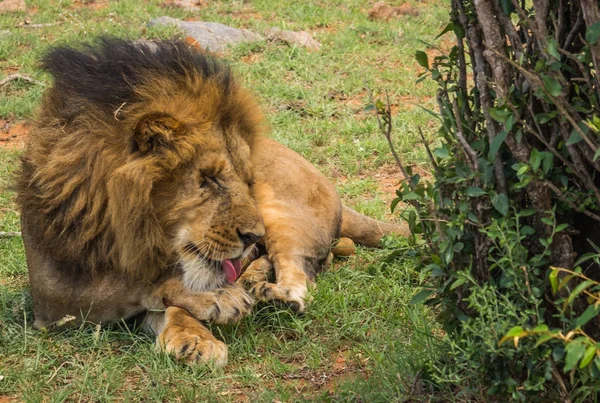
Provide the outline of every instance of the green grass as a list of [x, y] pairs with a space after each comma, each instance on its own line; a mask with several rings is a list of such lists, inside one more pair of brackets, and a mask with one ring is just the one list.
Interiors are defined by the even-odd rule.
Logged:
[[[44, 334], [31, 330], [32, 313], [23, 248], [20, 238], [0, 238], [0, 401], [7, 397], [28, 401], [294, 401], [392, 401], [428, 398], [417, 394], [419, 371], [439, 349], [444, 340], [433, 321], [433, 312], [408, 303], [424, 280], [414, 271], [414, 262], [407, 256], [385, 263], [389, 250], [360, 250], [357, 256], [335, 263], [334, 268], [319, 277], [307, 315], [299, 317], [270, 306], [258, 306], [254, 314], [237, 325], [212, 328], [230, 347], [230, 364], [220, 371], [182, 365], [154, 351], [153, 340], [122, 325], [99, 329], [87, 327], [58, 334]], [[162, 15], [215, 21], [264, 33], [269, 26], [308, 31], [324, 46], [317, 52], [273, 42], [239, 46], [225, 55], [243, 81], [255, 92], [266, 112], [274, 138], [304, 155], [336, 183], [345, 203], [379, 219], [389, 213], [390, 194], [384, 191], [377, 172], [394, 172], [385, 139], [378, 133], [376, 120], [364, 109], [368, 103], [367, 86], [377, 94], [387, 89], [395, 111], [395, 146], [405, 161], [427, 168], [425, 154], [416, 134], [419, 127], [431, 134], [430, 116], [418, 107], [435, 108], [434, 86], [429, 83], [414, 84], [420, 68], [414, 60], [414, 51], [434, 42], [447, 21], [447, 9], [432, 2], [409, 1], [421, 11], [418, 17], [403, 16], [388, 22], [369, 21], [366, 16], [371, 3], [357, 0], [210, 2], [196, 13], [162, 7], [159, 1], [110, 1], [107, 6], [97, 8], [73, 1], [28, 0], [29, 13], [0, 15], [0, 30], [10, 30], [12, 35], [0, 38], [0, 79], [13, 72], [29, 75], [42, 85], [14, 81], [0, 89], [0, 120], [28, 121], [34, 118], [35, 109], [49, 77], [38, 69], [38, 60], [50, 46], [59, 43], [81, 43], [102, 34], [131, 38], [165, 38], [182, 35], [174, 28], [146, 28], [149, 19]], [[19, 219], [8, 183], [17, 164], [19, 151], [9, 151], [0, 144], [0, 231], [19, 231]], [[26, 18], [32, 24], [56, 23], [40, 29], [19, 26]], [[399, 250], [410, 250], [404, 241], [397, 241]]]

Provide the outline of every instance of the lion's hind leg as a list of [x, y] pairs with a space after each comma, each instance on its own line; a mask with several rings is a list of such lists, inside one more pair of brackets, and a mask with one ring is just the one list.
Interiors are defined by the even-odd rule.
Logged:
[[216, 339], [209, 330], [198, 321], [187, 311], [179, 307], [169, 306], [164, 313], [149, 312], [144, 324], [157, 334], [156, 345], [158, 349], [172, 355], [177, 359], [191, 364], [196, 363], [205, 363], [220, 367], [227, 364], [228, 356], [228, 348], [224, 343]]

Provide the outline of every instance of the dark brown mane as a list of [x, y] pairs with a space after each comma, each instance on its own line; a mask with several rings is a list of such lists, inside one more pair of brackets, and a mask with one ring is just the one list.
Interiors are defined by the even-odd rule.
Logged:
[[171, 259], [165, 236], [153, 209], [152, 184], [186, 162], [198, 157], [203, 139], [198, 136], [179, 135], [162, 151], [160, 158], [151, 153], [144, 154], [135, 146], [134, 131], [146, 115], [170, 116], [183, 127], [221, 127], [225, 133], [234, 132], [249, 142], [259, 129], [261, 116], [252, 98], [236, 85], [227, 66], [180, 41], [144, 43], [102, 38], [96, 45], [79, 50], [67, 47], [54, 48], [43, 60], [43, 66], [53, 76], [53, 85], [44, 95], [37, 123], [31, 132], [28, 146], [22, 157], [22, 166], [17, 179], [18, 200], [26, 223], [39, 238], [38, 245], [45, 245], [47, 255], [78, 270], [89, 271], [118, 268], [128, 273], [145, 277], [154, 277]]

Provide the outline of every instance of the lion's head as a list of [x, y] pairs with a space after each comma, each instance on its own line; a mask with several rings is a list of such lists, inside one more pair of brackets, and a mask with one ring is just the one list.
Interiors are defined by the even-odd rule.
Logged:
[[44, 60], [44, 67], [54, 77], [54, 85], [46, 92], [36, 127], [32, 130], [19, 177], [18, 198], [30, 231], [57, 261], [77, 263], [65, 265], [79, 271], [118, 270], [137, 277], [152, 279], [177, 266], [183, 267], [188, 283], [197, 288], [213, 288], [235, 279], [240, 269], [239, 258], [265, 233], [262, 221], [250, 191], [253, 179], [249, 157], [253, 139], [260, 134], [261, 116], [255, 102], [233, 79], [227, 67], [179, 41], [141, 43], [104, 39], [98, 45], [79, 50], [68, 48], [54, 49]]

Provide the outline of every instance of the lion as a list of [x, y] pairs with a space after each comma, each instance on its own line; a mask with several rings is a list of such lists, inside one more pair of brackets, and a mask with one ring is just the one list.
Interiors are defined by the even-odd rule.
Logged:
[[[333, 185], [303, 157], [265, 136], [263, 118], [257, 102], [234, 78], [228, 65], [179, 41], [139, 42], [105, 38], [85, 48], [55, 47], [42, 60], [43, 68], [53, 76], [53, 85], [46, 90], [17, 175], [17, 200], [21, 210], [22, 231], [34, 307], [34, 328], [55, 328], [74, 318], [70, 323], [109, 323], [143, 314], [143, 325], [156, 335], [157, 347], [186, 362], [209, 362], [222, 367], [228, 360], [227, 346], [212, 335], [204, 323], [224, 324], [240, 320], [251, 312], [255, 299], [285, 303], [298, 312], [304, 312], [308, 287], [329, 257], [333, 241], [342, 235], [364, 245], [375, 246], [384, 234], [403, 232], [397, 225], [380, 223], [343, 206]], [[262, 250], [242, 277], [243, 263], [258, 249]], [[268, 272], [273, 271], [277, 281], [269, 283]]]

